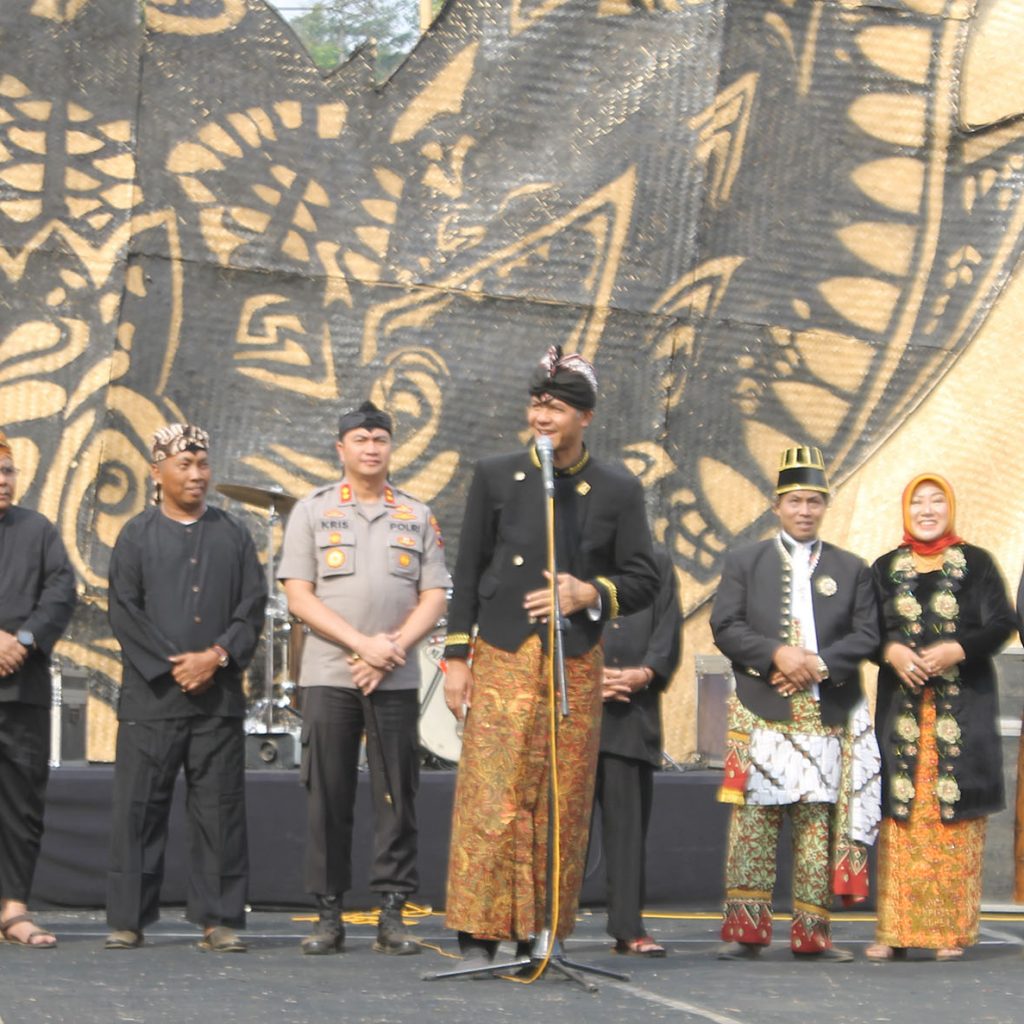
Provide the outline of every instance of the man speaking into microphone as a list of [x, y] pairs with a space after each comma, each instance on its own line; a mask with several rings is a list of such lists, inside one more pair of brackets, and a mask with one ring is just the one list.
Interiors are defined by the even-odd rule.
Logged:
[[583, 357], [551, 347], [530, 381], [527, 419], [534, 441], [526, 451], [482, 459], [475, 466], [460, 539], [446, 649], [446, 703], [466, 727], [458, 772], [449, 863], [446, 920], [457, 931], [464, 959], [482, 964], [493, 959], [499, 939], [518, 939], [521, 954], [546, 924], [549, 793], [548, 707], [550, 586], [547, 571], [547, 502], [540, 451], [550, 445], [558, 597], [564, 622], [564, 644], [569, 716], [559, 721], [557, 741], [560, 859], [554, 875], [560, 879], [558, 920], [551, 922], [558, 940], [572, 932], [584, 867], [602, 710], [600, 637], [606, 619], [646, 608], [659, 588], [640, 482], [624, 468], [593, 459], [583, 438], [594, 417], [598, 386], [593, 368]]

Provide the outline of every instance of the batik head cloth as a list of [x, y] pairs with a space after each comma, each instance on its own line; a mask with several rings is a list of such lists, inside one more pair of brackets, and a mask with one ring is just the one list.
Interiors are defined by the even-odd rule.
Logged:
[[561, 346], [550, 346], [531, 377], [529, 391], [532, 398], [547, 395], [580, 410], [590, 410], [595, 407], [597, 396], [597, 380], [593, 365], [577, 353], [564, 355]]
[[793, 490], [810, 490], [829, 495], [830, 491], [822, 453], [819, 448], [807, 446], [795, 446], [784, 451], [781, 456], [776, 491], [776, 495], [782, 495]]
[[193, 424], [173, 423], [156, 431], [153, 438], [152, 449], [152, 462], [155, 464], [175, 455], [187, 451], [208, 451], [210, 446], [208, 433]]
[[7, 439], [6, 435], [0, 430], [0, 457], [12, 457], [13, 454], [11, 446]]
[[382, 429], [393, 435], [392, 419], [390, 415], [380, 409], [372, 401], [366, 401], [356, 409], [343, 414], [339, 419], [338, 438], [342, 439], [347, 432], [357, 429], [365, 429], [369, 430]]

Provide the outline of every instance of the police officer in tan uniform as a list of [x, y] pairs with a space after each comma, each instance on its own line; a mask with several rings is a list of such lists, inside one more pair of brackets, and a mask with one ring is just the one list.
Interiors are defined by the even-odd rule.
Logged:
[[342, 897], [351, 885], [351, 843], [361, 737], [365, 729], [375, 805], [375, 842], [370, 887], [383, 897], [375, 950], [398, 955], [420, 952], [403, 927], [402, 908], [408, 895], [417, 889], [415, 800], [419, 773], [418, 729], [420, 673], [416, 647], [445, 613], [448, 577], [439, 527], [428, 506], [388, 484], [392, 436], [391, 417], [369, 402], [340, 417], [337, 447], [345, 478], [315, 491], [296, 505], [288, 521], [279, 568], [290, 610], [308, 629], [301, 665], [303, 722], [301, 778], [308, 792], [308, 826], [304, 882], [319, 906], [319, 922], [301, 944], [304, 954], [339, 952], [343, 946]]

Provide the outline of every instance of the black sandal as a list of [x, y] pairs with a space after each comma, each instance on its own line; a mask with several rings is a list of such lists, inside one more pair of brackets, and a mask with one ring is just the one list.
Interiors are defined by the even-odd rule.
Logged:
[[667, 950], [648, 935], [643, 935], [631, 940], [617, 939], [614, 949], [615, 953], [622, 955], [632, 955], [653, 958], [664, 958], [667, 954]]

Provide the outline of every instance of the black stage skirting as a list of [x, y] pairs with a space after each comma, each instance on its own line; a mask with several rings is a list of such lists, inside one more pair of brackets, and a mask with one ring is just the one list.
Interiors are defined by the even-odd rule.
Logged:
[[[648, 846], [648, 904], [713, 908], [720, 902], [728, 807], [716, 802], [715, 793], [722, 773], [716, 771], [658, 772]], [[99, 907], [104, 905], [113, 767], [64, 765], [51, 771], [46, 814], [46, 831], [33, 889], [34, 905]], [[253, 770], [246, 772], [248, 823], [251, 866], [250, 901], [253, 906], [303, 906], [309, 902], [301, 881], [306, 808], [297, 770]], [[421, 880], [418, 901], [442, 908], [455, 771], [423, 771], [418, 804]], [[345, 902], [352, 907], [373, 905], [374, 899], [366, 886], [372, 835], [369, 779], [363, 772], [357, 806], [353, 873], [354, 887]], [[180, 776], [173, 809], [162, 901], [168, 905], [185, 902], [183, 784]], [[604, 872], [597, 843], [592, 844], [583, 895], [585, 904], [604, 903]]]

